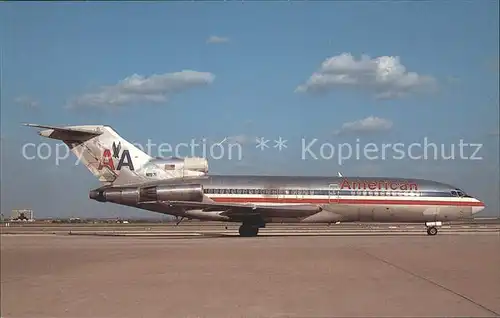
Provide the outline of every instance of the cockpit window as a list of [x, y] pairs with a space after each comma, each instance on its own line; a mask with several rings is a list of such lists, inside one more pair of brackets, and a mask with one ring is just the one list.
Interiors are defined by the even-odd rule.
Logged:
[[464, 197], [471, 197], [468, 195], [463, 191], [459, 189], [454, 189], [456, 190], [452, 190], [451, 192], [453, 196]]

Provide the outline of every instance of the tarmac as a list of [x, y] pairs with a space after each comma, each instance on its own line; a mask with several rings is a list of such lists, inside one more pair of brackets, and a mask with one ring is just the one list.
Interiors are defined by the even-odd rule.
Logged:
[[275, 225], [261, 230], [259, 237], [251, 238], [236, 237], [237, 225], [226, 229], [222, 223], [203, 227], [191, 225], [161, 226], [128, 224], [107, 226], [29, 226], [2, 228], [1, 253], [2, 317], [244, 317], [500, 317], [500, 228], [496, 225], [452, 225], [448, 228], [442, 228], [437, 236], [428, 236], [421, 225], [389, 224], [327, 226]]

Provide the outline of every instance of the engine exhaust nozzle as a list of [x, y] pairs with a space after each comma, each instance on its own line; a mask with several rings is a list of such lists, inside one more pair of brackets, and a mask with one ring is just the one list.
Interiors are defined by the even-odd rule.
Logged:
[[95, 190], [91, 190], [89, 193], [89, 198], [100, 202], [105, 202], [106, 200], [104, 195], [102, 191]]

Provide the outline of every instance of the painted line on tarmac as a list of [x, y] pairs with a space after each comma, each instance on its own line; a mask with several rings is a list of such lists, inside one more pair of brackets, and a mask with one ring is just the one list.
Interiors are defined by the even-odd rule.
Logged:
[[[222, 230], [215, 229], [211, 230], [188, 231], [184, 230], [164, 231], [68, 231], [38, 233], [28, 232], [21, 232], [1, 233], [1, 235], [12, 235], [36, 236], [59, 235], [112, 235], [116, 236], [121, 235], [161, 235], [165, 236], [186, 235], [214, 234], [223, 233], [237, 233], [238, 231], [234, 229]], [[277, 233], [290, 233], [307, 234], [352, 233], [419, 233], [426, 231], [423, 229], [395, 229], [391, 230], [383, 229], [338, 229], [316, 230], [286, 230], [265, 228], [260, 230], [260, 233], [266, 233], [270, 234]], [[500, 233], [500, 229], [477, 228], [479, 229], [440, 229], [440, 233], [456, 232], [467, 233]]]
[[[362, 231], [364, 232], [356, 231], [328, 232], [321, 231], [311, 232], [276, 231], [260, 231], [259, 236], [337, 236], [348, 235], [357, 236], [355, 235], [364, 236], [403, 235], [428, 235], [423, 231]], [[108, 236], [147, 237], [175, 237], [198, 236], [223, 235], [224, 236], [239, 236], [238, 232], [234, 231], [199, 231], [201, 232], [178, 233], [170, 233], [166, 232], [162, 233], [139, 233], [135, 232], [121, 233], [73, 233], [69, 235], [77, 236]], [[494, 232], [484, 232], [462, 231], [442, 231], [438, 234], [449, 235], [486, 235], [497, 234]]]
[[[429, 236], [424, 232], [420, 231], [412, 232], [407, 231], [403, 232], [388, 231], [372, 232], [347, 231], [345, 232], [279, 232], [261, 232], [257, 235], [261, 237], [288, 236], [314, 236], [318, 237], [335, 236], [417, 236]], [[213, 236], [218, 237], [239, 237], [238, 232], [215, 232], [181, 233], [163, 233], [159, 234], [143, 233], [90, 233], [82, 233], [67, 235], [58, 235], [59, 237], [82, 236], [107, 237], [141, 237], [148, 238], [161, 237], [168, 238], [209, 237]], [[497, 235], [500, 233], [488, 232], [474, 232], [452, 231], [442, 231], [437, 234], [440, 235]], [[21, 234], [19, 235], [5, 234], [0, 235], [3, 236], [43, 237], [52, 236], [56, 236], [49, 234]]]
[[[212, 230], [190, 231], [96, 231], [92, 232], [88, 231], [80, 231], [62, 232], [58, 234], [81, 235], [188, 235], [194, 233], [237, 233], [237, 230], [231, 230]], [[279, 230], [261, 229], [259, 233], [301, 233], [305, 234], [328, 233], [348, 233], [352, 232], [361, 233], [416, 233], [425, 232], [425, 229], [416, 229], [408, 230], [404, 229], [388, 230], [372, 230], [368, 229], [360, 230], [305, 230], [287, 231]], [[478, 233], [482, 232], [495, 233], [500, 233], [500, 230], [481, 229], [453, 230], [446, 229], [439, 232], [463, 232]]]

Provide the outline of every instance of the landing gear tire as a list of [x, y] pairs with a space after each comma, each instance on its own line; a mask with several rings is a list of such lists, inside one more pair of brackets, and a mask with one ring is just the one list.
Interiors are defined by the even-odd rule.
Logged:
[[430, 227], [428, 227], [427, 230], [427, 234], [432, 236], [437, 234], [438, 233], [438, 229], [436, 227], [432, 226]]
[[258, 235], [259, 227], [254, 225], [241, 225], [239, 228], [239, 233], [241, 237], [254, 237]]

